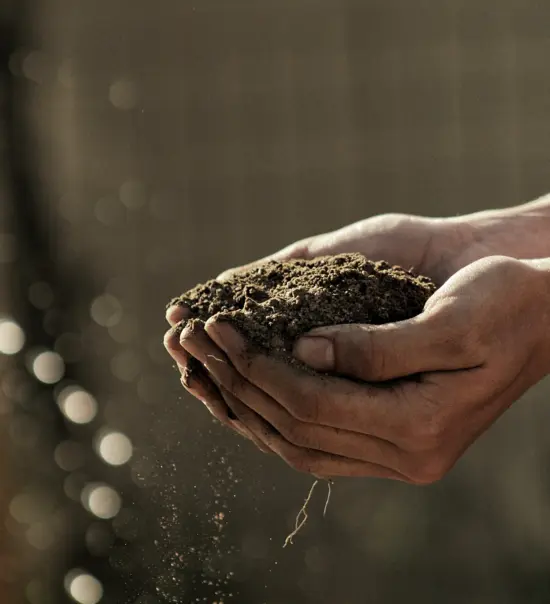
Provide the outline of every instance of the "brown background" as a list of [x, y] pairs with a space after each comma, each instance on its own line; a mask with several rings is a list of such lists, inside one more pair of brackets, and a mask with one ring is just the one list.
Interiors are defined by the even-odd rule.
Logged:
[[[106, 586], [106, 602], [115, 601], [147, 567], [152, 577], [140, 596], [126, 596], [139, 604], [192, 601], [185, 568], [194, 566], [199, 582], [232, 570], [224, 601], [242, 604], [337, 603], [393, 604], [398, 602], [512, 604], [550, 601], [549, 384], [536, 387], [476, 444], [445, 480], [427, 489], [367, 480], [337, 482], [326, 520], [320, 519], [324, 495], [317, 495], [308, 527], [290, 550], [280, 548], [311, 482], [214, 425], [203, 409], [181, 392], [177, 376], [162, 348], [164, 303], [171, 297], [227, 267], [258, 257], [293, 241], [379, 212], [394, 211], [445, 216], [525, 202], [550, 190], [550, 81], [548, 77], [550, 4], [533, 0], [158, 0], [37, 0], [32, 6], [32, 35], [11, 66], [26, 82], [44, 209], [58, 264], [86, 275], [97, 296], [107, 290], [118, 297], [124, 310], [122, 323], [108, 331], [90, 322], [88, 293], [83, 293], [74, 314], [84, 341], [83, 370], [101, 404], [101, 422], [127, 432], [137, 449], [129, 468], [108, 471], [91, 459], [89, 471], [106, 475], [129, 499], [140, 530], [108, 560], [114, 572]], [[223, 509], [226, 515], [221, 545], [215, 546], [211, 566], [200, 567], [211, 546], [212, 515]], [[126, 369], [113, 373], [113, 358]], [[86, 430], [76, 436], [89, 442]]]

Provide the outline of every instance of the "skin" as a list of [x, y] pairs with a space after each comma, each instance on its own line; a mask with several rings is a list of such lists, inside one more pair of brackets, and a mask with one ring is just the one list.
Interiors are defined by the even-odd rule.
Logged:
[[[380, 215], [339, 230], [298, 242], [271, 256], [277, 259], [305, 258], [351, 251], [405, 266], [432, 277], [441, 286], [417, 318], [383, 326], [351, 325], [330, 326], [312, 331], [296, 343], [294, 355], [313, 367], [339, 376], [313, 376], [267, 356], [249, 353], [242, 336], [227, 324], [209, 320], [203, 330], [183, 331], [179, 338], [172, 328], [165, 336], [165, 347], [183, 370], [192, 355], [206, 367], [204, 373], [185, 387], [205, 404], [216, 417], [256, 443], [262, 450], [276, 453], [294, 468], [320, 477], [367, 476], [388, 478], [425, 485], [443, 478], [469, 446], [516, 400], [550, 371], [550, 199], [545, 198], [524, 206], [448, 219], [438, 219], [399, 215]], [[166, 317], [173, 326], [188, 313], [184, 308], [171, 308]]]

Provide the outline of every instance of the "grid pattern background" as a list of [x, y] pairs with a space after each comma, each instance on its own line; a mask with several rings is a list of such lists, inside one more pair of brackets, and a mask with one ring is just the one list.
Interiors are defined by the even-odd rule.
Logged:
[[[548, 383], [535, 388], [477, 443], [444, 481], [426, 490], [369, 480], [338, 483], [328, 517], [320, 523], [321, 501], [307, 530], [289, 551], [279, 547], [311, 482], [213, 425], [203, 410], [181, 392], [177, 376], [162, 348], [165, 301], [225, 268], [262, 256], [295, 240], [385, 211], [447, 216], [526, 202], [550, 190], [550, 80], [548, 76], [550, 3], [534, 0], [164, 0], [154, 3], [140, 0], [35, 0], [28, 45], [14, 58], [12, 67], [28, 88], [28, 116], [35, 133], [36, 179], [43, 193], [43, 211], [59, 266], [88, 275], [97, 296], [106, 291], [118, 298], [125, 312], [119, 324], [108, 331], [89, 321], [89, 292], [76, 293], [75, 319], [82, 330], [84, 375], [94, 384], [103, 422], [129, 434], [136, 452], [128, 468], [110, 472], [91, 457], [86, 471], [106, 477], [129, 499], [139, 529], [120, 551], [104, 553], [110, 567], [104, 602], [187, 602], [188, 585], [175, 578], [174, 561], [187, 559], [190, 546], [208, 549], [211, 514], [223, 503], [228, 519], [210, 573], [233, 573], [224, 602], [279, 604], [301, 603], [390, 604], [395, 602], [513, 604], [549, 601], [550, 509]], [[152, 574], [138, 598], [128, 586], [144, 568]], [[51, 557], [62, 556], [62, 544], [52, 545]], [[88, 432], [74, 436], [88, 442]]]

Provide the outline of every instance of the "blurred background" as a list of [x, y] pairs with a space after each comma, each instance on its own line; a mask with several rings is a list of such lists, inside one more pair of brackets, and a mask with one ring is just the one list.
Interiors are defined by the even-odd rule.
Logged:
[[165, 303], [172, 297], [228, 267], [256, 258], [294, 241], [386, 210], [443, 216], [524, 203], [550, 190], [550, 81], [548, 76], [550, 4], [534, 0], [41, 0], [0, 0], [0, 596], [1, 604], [181, 604], [394, 604], [400, 602], [493, 604], [548, 603], [550, 599], [550, 416], [548, 383], [537, 386], [482, 438], [443, 481], [426, 489], [374, 480], [337, 480], [326, 519], [321, 518], [325, 495], [317, 492], [306, 526], [291, 548], [281, 548], [312, 481], [214, 424], [205, 410], [181, 390], [179, 376], [162, 345]]

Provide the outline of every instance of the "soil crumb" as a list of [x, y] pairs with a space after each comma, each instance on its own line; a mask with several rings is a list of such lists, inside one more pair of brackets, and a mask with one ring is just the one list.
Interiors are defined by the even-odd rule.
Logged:
[[186, 305], [191, 313], [191, 326], [207, 321], [212, 316], [231, 323], [246, 337], [251, 347], [293, 363], [297, 362], [291, 355], [294, 342], [301, 335], [314, 328], [329, 325], [359, 323], [368, 324], [380, 324], [408, 319], [422, 312], [426, 302], [436, 289], [435, 284], [428, 278], [383, 261], [373, 262], [356, 253], [321, 257], [311, 260], [271, 261], [257, 267], [237, 273], [225, 282], [211, 280], [197, 286], [171, 301], [167, 306]]

